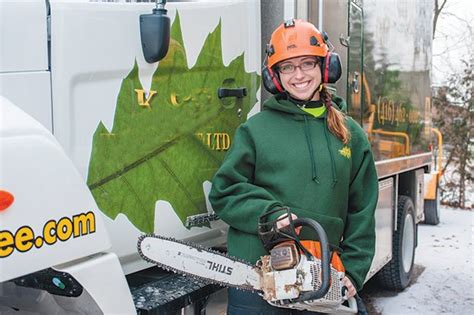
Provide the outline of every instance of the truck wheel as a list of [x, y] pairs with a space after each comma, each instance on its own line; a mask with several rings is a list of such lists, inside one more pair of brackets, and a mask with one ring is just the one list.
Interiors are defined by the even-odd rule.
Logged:
[[425, 200], [424, 203], [424, 215], [425, 217], [424, 222], [425, 224], [434, 225], [438, 225], [440, 222], [440, 205], [439, 190], [437, 186], [436, 191], [436, 198], [433, 200]]
[[399, 196], [398, 203], [397, 226], [397, 230], [393, 233], [392, 248], [392, 258], [390, 262], [384, 266], [377, 276], [379, 283], [384, 287], [390, 290], [402, 290], [407, 287], [411, 279], [413, 269], [415, 253], [416, 238], [415, 212], [413, 203], [410, 197], [406, 196]]

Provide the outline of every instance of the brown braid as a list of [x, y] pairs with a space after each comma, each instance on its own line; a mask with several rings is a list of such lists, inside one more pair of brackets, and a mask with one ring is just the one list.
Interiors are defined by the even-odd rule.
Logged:
[[337, 137], [345, 144], [349, 143], [350, 137], [350, 133], [346, 124], [346, 115], [342, 112], [334, 108], [332, 103], [331, 96], [330, 92], [329, 92], [324, 85], [320, 93], [320, 98], [324, 103], [328, 112], [327, 117], [328, 127], [329, 131]]

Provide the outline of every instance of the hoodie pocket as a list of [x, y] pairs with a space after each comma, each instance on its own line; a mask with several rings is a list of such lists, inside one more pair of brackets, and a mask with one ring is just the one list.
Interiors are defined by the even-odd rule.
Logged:
[[[334, 217], [321, 214], [315, 211], [305, 210], [297, 208], [290, 207], [292, 213], [296, 214], [300, 218], [307, 218], [312, 219], [318, 222], [323, 228], [327, 234], [328, 240], [332, 245], [339, 246], [342, 235], [344, 228], [344, 224], [342, 219], [338, 217]], [[303, 227], [300, 236], [300, 240], [318, 240], [317, 233], [311, 229], [307, 227]]]

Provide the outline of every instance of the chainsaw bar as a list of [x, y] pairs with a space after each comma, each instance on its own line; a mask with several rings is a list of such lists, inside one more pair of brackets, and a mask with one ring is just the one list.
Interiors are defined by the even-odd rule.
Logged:
[[220, 252], [205, 247], [200, 245], [154, 234], [150, 234], [140, 236], [137, 244], [138, 252], [143, 259], [160, 267], [166, 270], [206, 282], [228, 287], [232, 287], [244, 290], [257, 291], [261, 291], [260, 276], [255, 266], [251, 265], [246, 262], [234, 257], [230, 257]]

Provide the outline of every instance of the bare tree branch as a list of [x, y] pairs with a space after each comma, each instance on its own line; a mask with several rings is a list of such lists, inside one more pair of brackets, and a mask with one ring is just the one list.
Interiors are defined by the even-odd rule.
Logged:
[[444, 174], [446, 172], [447, 168], [452, 161], [454, 156], [453, 154], [454, 150], [453, 150], [449, 152], [449, 154], [448, 158], [445, 163], [444, 167], [442, 169], [442, 174]]
[[434, 39], [436, 31], [436, 27], [439, 16], [441, 13], [444, 7], [447, 2], [447, 0], [444, 0], [440, 6], [438, 0], [435, 0], [434, 18], [433, 21], [433, 39]]
[[471, 22], [465, 19], [458, 16], [457, 15], [450, 12], [443, 12], [443, 15], [446, 17], [452, 17], [465, 24], [468, 26], [472, 25], [471, 24]]

